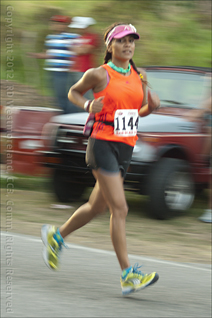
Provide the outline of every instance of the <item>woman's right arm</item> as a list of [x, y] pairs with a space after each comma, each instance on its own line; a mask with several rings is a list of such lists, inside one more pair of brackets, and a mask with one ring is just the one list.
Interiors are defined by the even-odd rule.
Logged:
[[[79, 81], [72, 86], [69, 91], [68, 96], [68, 97], [71, 102], [84, 109], [84, 105], [87, 100], [83, 95], [89, 90], [91, 89], [94, 91], [101, 91], [104, 86], [106, 81], [107, 81], [106, 77], [106, 73], [104, 69], [100, 67], [99, 68], [95, 68], [87, 70]], [[99, 98], [92, 101], [89, 108], [89, 112], [95, 113], [100, 112], [103, 106], [103, 105], [102, 101], [104, 97]]]

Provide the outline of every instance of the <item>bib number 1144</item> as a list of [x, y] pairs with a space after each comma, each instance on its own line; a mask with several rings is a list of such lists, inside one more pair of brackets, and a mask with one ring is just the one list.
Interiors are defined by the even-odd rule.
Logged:
[[138, 124], [138, 110], [134, 109], [130, 110], [129, 109], [126, 109], [122, 110], [116, 110], [114, 120], [114, 134], [117, 135], [124, 137], [135, 136], [136, 136], [137, 132]]

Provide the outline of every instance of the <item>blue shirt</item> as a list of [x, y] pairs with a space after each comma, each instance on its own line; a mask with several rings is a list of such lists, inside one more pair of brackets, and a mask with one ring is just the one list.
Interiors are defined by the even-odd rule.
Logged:
[[72, 66], [74, 62], [73, 60], [76, 54], [72, 51], [72, 47], [78, 43], [80, 36], [80, 35], [72, 33], [62, 33], [60, 34], [48, 35], [45, 40], [46, 52], [49, 56], [50, 57], [45, 60], [45, 64], [44, 69], [48, 71], [68, 72]]

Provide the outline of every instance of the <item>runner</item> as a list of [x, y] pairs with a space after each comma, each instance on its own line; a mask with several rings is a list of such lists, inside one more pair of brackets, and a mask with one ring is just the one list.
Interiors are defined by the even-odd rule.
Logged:
[[[139, 40], [139, 35], [131, 24], [113, 24], [105, 34], [104, 39], [107, 48], [103, 65], [97, 68], [89, 69], [77, 83], [70, 88], [69, 99], [78, 106], [95, 115], [95, 120], [92, 132], [88, 142], [86, 154], [86, 162], [91, 168], [96, 181], [94, 188], [87, 203], [78, 208], [75, 212], [60, 228], [50, 225], [43, 225], [41, 233], [44, 244], [44, 260], [49, 268], [57, 271], [59, 264], [59, 255], [64, 244], [64, 238], [89, 222], [95, 217], [109, 209], [110, 213], [110, 229], [111, 239], [122, 271], [120, 280], [123, 295], [137, 291], [156, 282], [159, 277], [157, 273], [144, 274], [137, 268], [141, 267], [136, 264], [132, 267], [128, 258], [125, 227], [125, 222], [128, 210], [123, 184], [124, 178], [131, 160], [133, 149], [137, 139], [138, 116], [146, 116], [159, 107], [160, 101], [157, 95], [152, 95], [148, 90], [148, 97], [146, 93], [147, 78], [144, 71], [140, 74], [132, 59], [135, 47], [135, 40]], [[87, 100], [83, 95], [89, 89], [93, 89], [94, 100]]]

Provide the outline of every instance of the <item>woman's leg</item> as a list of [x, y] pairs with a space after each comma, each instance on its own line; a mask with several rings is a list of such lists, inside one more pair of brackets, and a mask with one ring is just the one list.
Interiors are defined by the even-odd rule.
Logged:
[[59, 229], [61, 236], [64, 238], [71, 233], [80, 228], [92, 220], [97, 214], [101, 214], [102, 213], [106, 210], [107, 206], [99, 186], [99, 184], [98, 180], [97, 180], [93, 190], [88, 201], [77, 209], [74, 213]]
[[108, 205], [110, 211], [111, 216], [110, 219], [110, 230], [111, 238], [120, 266], [122, 270], [130, 266], [127, 250], [125, 226], [125, 220], [128, 212], [128, 208], [125, 197], [123, 185], [123, 179], [120, 173], [114, 174], [103, 173], [100, 169], [93, 171], [94, 176], [97, 180], [88, 202], [79, 207], [69, 219], [59, 229], [61, 236], [64, 238], [74, 231], [78, 229], [83, 226], [89, 222], [97, 215], [104, 212]]
[[126, 235], [125, 228], [125, 222], [128, 211], [128, 207], [126, 201], [123, 185], [123, 179], [120, 174], [111, 174], [105, 173], [100, 169], [92, 172], [97, 180], [105, 201], [110, 210], [111, 215], [110, 220], [110, 230], [111, 238], [120, 266], [122, 270], [128, 268], [130, 264], [127, 251]]

